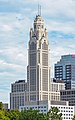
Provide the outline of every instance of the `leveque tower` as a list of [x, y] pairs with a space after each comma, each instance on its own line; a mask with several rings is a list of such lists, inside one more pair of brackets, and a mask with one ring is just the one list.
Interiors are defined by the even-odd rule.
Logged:
[[27, 75], [27, 82], [24, 81], [26, 80], [21, 80], [14, 82], [16, 83], [11, 84], [10, 102], [10, 108], [13, 109], [19, 109], [19, 106], [25, 106], [26, 104], [30, 105], [28, 103], [33, 101], [37, 102], [38, 105], [39, 103], [39, 101], [51, 100], [50, 95], [50, 76], [49, 59], [48, 61], [49, 55], [49, 50], [48, 45], [49, 47], [48, 38], [48, 33], [46, 28], [44, 28], [44, 21], [42, 19], [41, 15], [37, 15], [34, 21], [33, 29], [32, 27], [30, 30], [30, 39], [28, 45], [28, 58]]
[[37, 15], [34, 21], [33, 28], [30, 29], [30, 39], [28, 45], [28, 59], [27, 74], [27, 81], [28, 85], [27, 87], [28, 95], [27, 93], [28, 99], [28, 101], [35, 101], [50, 100], [49, 94], [50, 88], [50, 75], [49, 60], [49, 50], [48, 45], [49, 47], [48, 38], [48, 33], [46, 28], [44, 28], [44, 22], [41, 16], [42, 15]]

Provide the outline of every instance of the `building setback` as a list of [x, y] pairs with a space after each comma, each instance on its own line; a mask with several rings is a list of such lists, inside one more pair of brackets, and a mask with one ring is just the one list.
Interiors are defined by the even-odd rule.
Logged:
[[65, 85], [65, 89], [75, 89], [75, 55], [65, 55], [61, 56], [60, 62], [59, 60], [55, 65], [55, 78], [59, 80], [64, 80]]

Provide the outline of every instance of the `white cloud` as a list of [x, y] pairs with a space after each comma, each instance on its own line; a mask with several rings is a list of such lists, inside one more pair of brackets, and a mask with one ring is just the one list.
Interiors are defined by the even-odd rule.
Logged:
[[10, 47], [0, 50], [0, 56], [4, 57], [3, 60], [5, 58], [6, 61], [10, 61], [10, 63], [14, 63], [22, 65], [27, 64], [27, 48], [19, 47], [20, 46], [16, 47]]
[[[6, 76], [12, 77], [16, 75], [14, 73], [4, 72], [0, 72], [0, 78], [1, 76], [5, 76], [8, 77]], [[3, 82], [2, 81], [2, 83], [3, 83]]]
[[46, 24], [48, 30], [51, 31], [57, 31], [65, 33], [71, 33], [75, 34], [75, 23], [71, 22], [63, 22], [52, 20], [48, 20]]
[[9, 93], [7, 92], [0, 92], [0, 97], [1, 95], [0, 100], [1, 102], [5, 103], [9, 103], [9, 98], [10, 100], [9, 95]]
[[4, 69], [3, 68], [6, 70], [10, 70], [11, 68], [11, 72], [13, 69], [13, 73], [15, 71], [20, 72], [25, 70], [24, 67], [23, 67], [20, 65], [8, 63], [4, 61], [0, 60], [0, 69]]
[[13, 27], [12, 29], [12, 26], [8, 25], [4, 24], [6, 25], [1, 25], [0, 27], [3, 29], [0, 29], [4, 32], [5, 30], [7, 32], [12, 31]]
[[[73, 0], [66, 0], [66, 1], [65, 0], [56, 0], [56, 1], [55, 0], [47, 0], [47, 1], [46, 0], [42, 0], [40, 2], [42, 6], [44, 6], [44, 9], [42, 11], [44, 11], [43, 13], [45, 12], [46, 15], [48, 15], [48, 16], [54, 16], [54, 17], [58, 17], [58, 16], [61, 17], [64, 16], [64, 17], [69, 17], [70, 18], [70, 15], [71, 17], [75, 18], [75, 16], [74, 16], [74, 11], [75, 11], [75, 2]], [[45, 11], [46, 11], [46, 12]], [[60, 18], [59, 19], [60, 19]]]

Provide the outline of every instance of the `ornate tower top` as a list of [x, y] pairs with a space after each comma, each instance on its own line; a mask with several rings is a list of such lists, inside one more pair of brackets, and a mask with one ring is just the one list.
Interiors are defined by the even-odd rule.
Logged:
[[36, 17], [34, 21], [34, 30], [43, 29], [44, 27], [44, 22], [41, 16], [41, 7], [42, 6], [38, 5], [38, 15], [36, 15]]
[[41, 16], [39, 15], [37, 15], [34, 21], [34, 30], [37, 29], [35, 30], [39, 29], [43, 29], [44, 27], [44, 21], [43, 21]]
[[34, 21], [35, 22], [41, 22], [39, 23], [43, 22], [42, 17], [39, 15], [37, 15]]

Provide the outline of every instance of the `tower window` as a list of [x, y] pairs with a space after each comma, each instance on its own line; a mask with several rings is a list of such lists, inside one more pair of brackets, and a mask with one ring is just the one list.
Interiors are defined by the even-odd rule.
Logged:
[[36, 48], [36, 43], [32, 42], [30, 45], [30, 50], [35, 50]]
[[36, 29], [36, 25], [34, 25], [34, 29]]
[[44, 43], [42, 45], [42, 49], [44, 50], [48, 50], [48, 46], [45, 41], [44, 39]]

